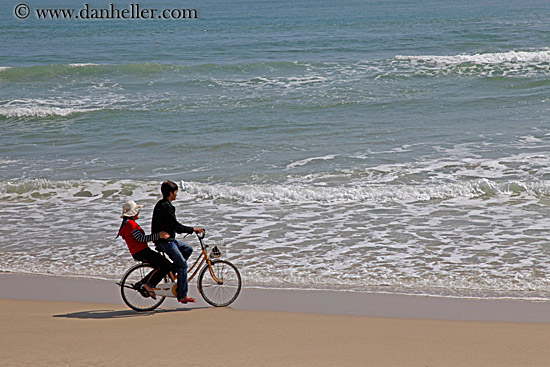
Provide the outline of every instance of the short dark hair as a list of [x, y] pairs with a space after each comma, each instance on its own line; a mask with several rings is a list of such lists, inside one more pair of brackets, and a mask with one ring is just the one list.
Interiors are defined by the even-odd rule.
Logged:
[[166, 199], [172, 192], [177, 191], [178, 191], [178, 185], [171, 181], [167, 180], [163, 182], [161, 186], [161, 192], [164, 198]]

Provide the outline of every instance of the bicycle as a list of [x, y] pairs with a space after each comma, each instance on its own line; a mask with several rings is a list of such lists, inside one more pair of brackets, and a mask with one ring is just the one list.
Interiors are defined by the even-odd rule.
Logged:
[[[209, 246], [203, 242], [205, 235], [204, 230], [202, 235], [196, 234], [201, 246], [201, 251], [195, 262], [188, 270], [188, 274], [192, 274], [188, 279], [189, 283], [199, 273], [197, 284], [198, 290], [205, 301], [214, 307], [226, 307], [235, 301], [240, 293], [242, 285], [241, 276], [236, 266], [227, 260], [219, 259], [221, 253], [217, 246], [213, 246], [210, 257], [207, 250]], [[147, 263], [139, 263], [128, 269], [123, 276], [120, 282], [115, 283], [120, 286], [122, 299], [131, 309], [138, 311], [152, 311], [161, 305], [167, 297], [177, 297], [177, 282], [176, 277], [171, 271], [154, 289], [157, 300], [153, 299], [142, 287], [142, 280], [156, 268]]]

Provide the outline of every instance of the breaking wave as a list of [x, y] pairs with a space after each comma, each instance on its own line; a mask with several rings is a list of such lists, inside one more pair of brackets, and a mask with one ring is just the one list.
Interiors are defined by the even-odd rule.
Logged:
[[0, 115], [8, 118], [19, 117], [37, 117], [60, 116], [65, 117], [75, 113], [81, 113], [95, 111], [99, 109], [88, 109], [65, 107], [58, 107], [36, 106], [29, 106], [27, 107], [0, 107]]
[[[398, 66], [411, 68], [415, 73], [428, 75], [433, 74], [454, 74], [488, 76], [505, 76], [509, 75], [520, 76], [531, 76], [539, 74], [546, 75], [550, 73], [550, 50], [537, 50], [535, 51], [510, 51], [498, 53], [485, 53], [450, 55], [427, 55], [409, 56], [399, 55], [395, 56], [394, 61]], [[401, 63], [406, 63], [403, 65], [399, 65]]]
[[[509, 182], [499, 183], [486, 179], [480, 179], [456, 183], [423, 185], [398, 185], [392, 184], [353, 186], [322, 186], [291, 183], [269, 184], [213, 184], [181, 181], [181, 189], [187, 195], [199, 199], [236, 201], [242, 203], [305, 203], [388, 202], [403, 202], [408, 203], [435, 200], [486, 198], [501, 196], [513, 197], [523, 195], [539, 199], [550, 196], [550, 181], [530, 182]], [[71, 198], [92, 199], [134, 195], [141, 199], [157, 195], [159, 182], [153, 181], [120, 180], [104, 181], [100, 180], [78, 181], [52, 181], [44, 179], [22, 181], [0, 181], [0, 200], [17, 200], [23, 198], [38, 200]]]
[[497, 64], [510, 63], [527, 64], [550, 63], [550, 50], [543, 51], [512, 51], [500, 53], [486, 53], [467, 55], [469, 54], [463, 54], [452, 56], [435, 56], [431, 55], [423, 56], [403, 56], [399, 55], [394, 58], [397, 60], [405, 60], [423, 62], [444, 65], [448, 65], [465, 63], [484, 64]]
[[212, 199], [233, 200], [241, 202], [272, 202], [295, 203], [317, 202], [326, 203], [351, 202], [411, 202], [437, 200], [448, 200], [456, 198], [472, 198], [493, 197], [498, 195], [515, 196], [523, 194], [539, 198], [548, 196], [550, 192], [550, 182], [524, 183], [520, 182], [498, 183], [484, 179], [470, 182], [454, 183], [439, 185], [390, 185], [354, 187], [330, 187], [292, 184], [237, 185], [219, 184], [215, 185], [187, 182], [182, 182], [181, 184], [185, 192], [199, 198]]

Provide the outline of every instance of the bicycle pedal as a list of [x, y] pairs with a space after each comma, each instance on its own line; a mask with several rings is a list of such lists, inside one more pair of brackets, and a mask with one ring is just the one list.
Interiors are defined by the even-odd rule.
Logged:
[[133, 287], [145, 298], [151, 297], [148, 291], [143, 287], [143, 284], [135, 284]]

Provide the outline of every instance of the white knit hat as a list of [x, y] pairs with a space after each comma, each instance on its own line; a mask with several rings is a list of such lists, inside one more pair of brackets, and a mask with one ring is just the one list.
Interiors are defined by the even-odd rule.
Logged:
[[135, 201], [130, 200], [125, 203], [124, 204], [122, 208], [123, 209], [123, 213], [121, 217], [122, 218], [126, 216], [127, 217], [132, 217], [138, 214], [143, 205], [139, 205], [134, 202]]

